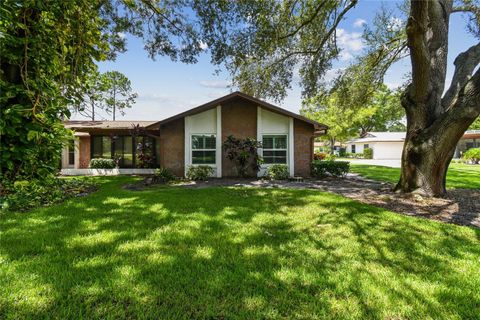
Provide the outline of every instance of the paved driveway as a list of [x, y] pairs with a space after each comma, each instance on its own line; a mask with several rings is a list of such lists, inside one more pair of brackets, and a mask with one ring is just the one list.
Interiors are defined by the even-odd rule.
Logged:
[[384, 160], [366, 159], [347, 159], [352, 163], [356, 163], [360, 164], [373, 165], [383, 166], [397, 168], [401, 167], [401, 162], [398, 158], [398, 160]]

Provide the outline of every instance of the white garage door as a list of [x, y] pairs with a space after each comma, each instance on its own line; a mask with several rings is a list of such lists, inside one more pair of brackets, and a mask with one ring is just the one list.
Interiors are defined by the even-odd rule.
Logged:
[[373, 158], [376, 159], [396, 159], [394, 160], [401, 159], [401, 158], [403, 147], [403, 142], [376, 142], [373, 148], [374, 149], [373, 154]]

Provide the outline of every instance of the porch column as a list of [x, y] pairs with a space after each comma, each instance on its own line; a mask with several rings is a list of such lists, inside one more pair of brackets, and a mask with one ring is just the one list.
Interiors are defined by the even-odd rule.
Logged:
[[291, 116], [289, 119], [289, 124], [288, 145], [288, 155], [289, 173], [292, 178], [294, 175], [294, 124], [294, 120]]
[[216, 177], [221, 179], [222, 175], [222, 160], [223, 156], [222, 143], [222, 127], [221, 118], [222, 116], [221, 111], [221, 107], [219, 104], [216, 108]]

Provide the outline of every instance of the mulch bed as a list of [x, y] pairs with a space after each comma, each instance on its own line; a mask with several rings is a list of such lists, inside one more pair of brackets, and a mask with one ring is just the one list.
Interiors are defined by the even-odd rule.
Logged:
[[[301, 188], [314, 189], [336, 193], [363, 203], [372, 205], [405, 215], [421, 217], [444, 222], [480, 228], [480, 190], [474, 189], [455, 189], [449, 190], [446, 198], [427, 198], [419, 195], [403, 194], [392, 192], [393, 184], [366, 179], [354, 174], [350, 174], [345, 178], [307, 179], [303, 181], [278, 181], [243, 179], [212, 179], [208, 181], [188, 181], [180, 182], [174, 185], [189, 188], [201, 188], [217, 186], [231, 186], [277, 188]], [[144, 183], [137, 184], [124, 187], [131, 190], [143, 190], [149, 185]]]

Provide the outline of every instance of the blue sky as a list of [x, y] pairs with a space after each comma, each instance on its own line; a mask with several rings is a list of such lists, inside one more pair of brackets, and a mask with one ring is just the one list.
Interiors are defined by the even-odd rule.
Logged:
[[[127, 111], [125, 116], [118, 116], [116, 120], [159, 120], [194, 107], [227, 94], [235, 89], [227, 87], [229, 80], [227, 72], [222, 72], [218, 75], [215, 74], [216, 67], [211, 64], [208, 53], [201, 55], [197, 64], [190, 65], [174, 62], [164, 57], [157, 57], [155, 61], [149, 59], [143, 48], [142, 40], [127, 35], [128, 47], [128, 52], [119, 55], [115, 61], [99, 63], [100, 71], [116, 70], [122, 72], [131, 80], [134, 91], [138, 93], [137, 103]], [[344, 50], [339, 60], [334, 63], [333, 69], [327, 72], [327, 80], [332, 77], [336, 70], [347, 66], [355, 55], [361, 53], [364, 48], [361, 38], [364, 23], [369, 24], [382, 4], [382, 1], [362, 0], [354, 9], [349, 12], [337, 31], [339, 45]], [[447, 79], [451, 78], [454, 58], [459, 54], [476, 42], [465, 30], [465, 20], [460, 13], [451, 15], [449, 47], [449, 67]], [[385, 77], [385, 83], [391, 87], [396, 87], [404, 81], [405, 76], [410, 70], [409, 60], [405, 59], [392, 67]], [[295, 82], [287, 98], [279, 105], [293, 112], [298, 112], [301, 106], [300, 88]], [[397, 1], [383, 1], [384, 6], [395, 7]], [[109, 119], [108, 115], [100, 114], [99, 118]], [[77, 115], [73, 115], [74, 119], [82, 119]]]

